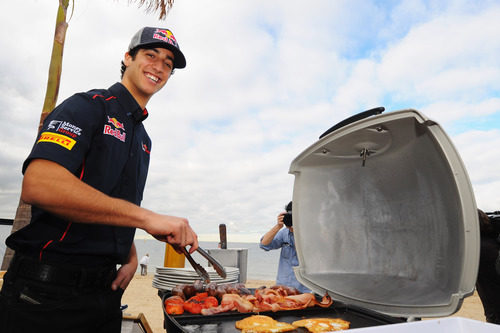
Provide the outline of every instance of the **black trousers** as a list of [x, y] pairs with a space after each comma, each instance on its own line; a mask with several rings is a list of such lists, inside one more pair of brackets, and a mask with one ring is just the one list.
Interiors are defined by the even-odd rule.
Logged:
[[110, 285], [74, 286], [58, 283], [52, 283], [24, 277], [17, 274], [9, 269], [4, 277], [4, 281], [0, 295], [0, 329], [1, 333], [26, 332], [39, 332], [110, 333], [121, 332], [122, 313], [120, 308], [123, 290], [112, 291]]

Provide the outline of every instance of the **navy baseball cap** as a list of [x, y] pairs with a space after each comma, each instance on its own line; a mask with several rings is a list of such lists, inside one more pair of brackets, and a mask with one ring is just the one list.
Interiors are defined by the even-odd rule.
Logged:
[[173, 68], [184, 68], [186, 65], [186, 61], [184, 56], [180, 49], [177, 41], [172, 32], [168, 29], [162, 28], [149, 27], [145, 27], [141, 29], [133, 36], [128, 49], [129, 51], [136, 48], [153, 47], [158, 47], [165, 48], [169, 50], [174, 54]]

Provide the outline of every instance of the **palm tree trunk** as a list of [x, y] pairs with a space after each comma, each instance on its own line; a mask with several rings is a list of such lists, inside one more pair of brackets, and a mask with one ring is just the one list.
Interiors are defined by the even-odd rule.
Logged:
[[[46, 93], [39, 124], [38, 130], [40, 130], [46, 117], [54, 108], [57, 100], [59, 89], [60, 79], [62, 68], [62, 61], [65, 37], [68, 24], [66, 18], [69, 0], [59, 0], [59, 5], [57, 15], [53, 45], [47, 85]], [[31, 217], [31, 205], [24, 203], [20, 198], [11, 233], [20, 229], [29, 224]], [[7, 247], [1, 267], [1, 271], [7, 269], [14, 254], [13, 250]]]

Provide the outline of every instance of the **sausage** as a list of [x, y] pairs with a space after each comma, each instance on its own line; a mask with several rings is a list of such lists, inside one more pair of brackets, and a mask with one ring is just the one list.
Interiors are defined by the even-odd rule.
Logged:
[[205, 291], [207, 292], [209, 296], [213, 296], [216, 297], [217, 293], [217, 284], [215, 282], [211, 282], [205, 287]]
[[183, 289], [183, 294], [184, 292], [185, 299], [188, 299], [196, 295], [196, 290], [194, 286], [195, 285], [188, 284], [190, 285], [185, 285]]
[[194, 288], [196, 293], [200, 293], [205, 292], [205, 288], [202, 281], [200, 280], [196, 280], [195, 282], [194, 280], [193, 286]]
[[182, 298], [184, 300], [186, 300], [186, 297], [184, 293], [184, 289], [186, 286], [185, 284], [181, 284], [174, 287], [171, 292], [172, 296], [178, 296]]

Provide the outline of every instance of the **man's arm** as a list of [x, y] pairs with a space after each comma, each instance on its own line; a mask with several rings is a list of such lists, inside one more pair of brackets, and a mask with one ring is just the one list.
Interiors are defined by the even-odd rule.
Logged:
[[23, 180], [21, 198], [24, 202], [33, 205], [71, 221], [86, 223], [96, 223], [117, 226], [141, 228], [159, 240], [164, 241], [172, 245], [176, 250], [187, 245], [191, 245], [190, 252], [195, 251], [198, 246], [197, 236], [190, 226], [187, 219], [173, 216], [158, 214], [121, 199], [111, 197], [97, 190], [83, 182], [62, 166], [52, 161], [41, 159], [35, 159], [30, 163], [25, 172]]
[[278, 232], [283, 226], [284, 224], [283, 219], [285, 212], [278, 214], [277, 220], [277, 224], [272, 227], [262, 238], [260, 242], [261, 244], [265, 246], [270, 244], [273, 240], [275, 236]]

